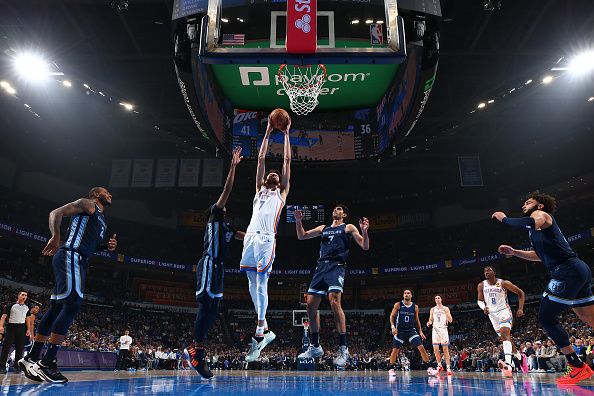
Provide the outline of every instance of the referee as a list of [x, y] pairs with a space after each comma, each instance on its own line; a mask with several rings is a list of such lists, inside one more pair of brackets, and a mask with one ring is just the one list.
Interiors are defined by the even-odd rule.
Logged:
[[[15, 363], [22, 359], [24, 347], [26, 342], [26, 337], [32, 334], [32, 323], [26, 319], [30, 314], [29, 308], [25, 303], [29, 294], [25, 291], [20, 291], [17, 297], [17, 302], [13, 304], [9, 304], [4, 307], [0, 319], [0, 334], [4, 334], [4, 340], [1, 354], [0, 355], [0, 374], [6, 374], [6, 363], [11, 348], [14, 343], [15, 346]], [[20, 371], [15, 364], [15, 372]], [[6, 322], [6, 330], [3, 328]]]

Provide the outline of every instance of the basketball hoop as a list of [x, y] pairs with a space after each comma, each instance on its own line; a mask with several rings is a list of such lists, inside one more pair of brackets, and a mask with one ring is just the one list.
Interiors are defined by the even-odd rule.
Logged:
[[299, 115], [305, 115], [313, 111], [318, 104], [318, 97], [326, 77], [326, 69], [323, 64], [302, 66], [282, 64], [279, 69], [278, 76], [290, 101], [290, 107], [293, 112]]

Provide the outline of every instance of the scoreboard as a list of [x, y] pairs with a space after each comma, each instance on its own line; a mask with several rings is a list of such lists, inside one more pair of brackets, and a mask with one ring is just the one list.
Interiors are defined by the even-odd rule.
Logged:
[[295, 219], [294, 214], [295, 210], [300, 209], [303, 213], [303, 221], [306, 221], [316, 223], [325, 223], [324, 205], [287, 205], [287, 214], [286, 223], [295, 223]]

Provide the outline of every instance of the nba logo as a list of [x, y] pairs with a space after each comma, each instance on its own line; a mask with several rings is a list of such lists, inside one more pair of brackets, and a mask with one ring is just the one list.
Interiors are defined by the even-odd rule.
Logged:
[[383, 37], [382, 24], [370, 24], [370, 29], [371, 45], [382, 45], [383, 43]]

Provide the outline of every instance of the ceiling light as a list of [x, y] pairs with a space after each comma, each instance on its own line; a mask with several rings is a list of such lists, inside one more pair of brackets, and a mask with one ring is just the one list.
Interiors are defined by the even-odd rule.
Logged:
[[378, 24], [382, 24], [385, 22], [383, 20], [379, 20], [375, 22]]
[[366, 25], [367, 24], [370, 24], [374, 22], [372, 21], [374, 20], [369, 19], [365, 20]]
[[230, 21], [226, 18], [221, 18], [221, 21], [225, 23], [228, 23]]
[[594, 70], [594, 51], [586, 51], [572, 58], [569, 62], [569, 69], [572, 73], [579, 74], [584, 74]]
[[5, 87], [6, 92], [12, 95], [16, 94], [16, 90], [12, 87], [10, 86], [6, 88]]
[[494, 100], [492, 99], [488, 101], [488, 104], [494, 103]]
[[126, 110], [130, 111], [134, 109], [134, 106], [131, 104], [123, 102], [118, 103], [126, 109]]
[[4, 88], [5, 89], [6, 89], [11, 86], [7, 81], [0, 81], [0, 87]]
[[13, 63], [14, 67], [19, 74], [24, 78], [31, 81], [41, 81], [45, 79], [50, 75], [49, 64], [42, 56], [32, 53], [23, 53], [15, 57]]
[[590, 102], [594, 101], [594, 96], [589, 98], [588, 97], [588, 102]]
[[553, 77], [549, 75], [545, 76], [542, 80], [543, 85], [544, 84], [548, 84], [553, 81]]
[[481, 109], [485, 107], [486, 105], [486, 103], [482, 102], [478, 104], [477, 108]]
[[72, 87], [72, 83], [68, 80], [63, 80], [62, 83], [65, 87]]
[[357, 19], [355, 19], [351, 21], [351, 24], [358, 24], [361, 22]]
[[529, 80], [525, 82], [525, 85], [527, 85], [533, 82], [533, 80], [529, 79]]

